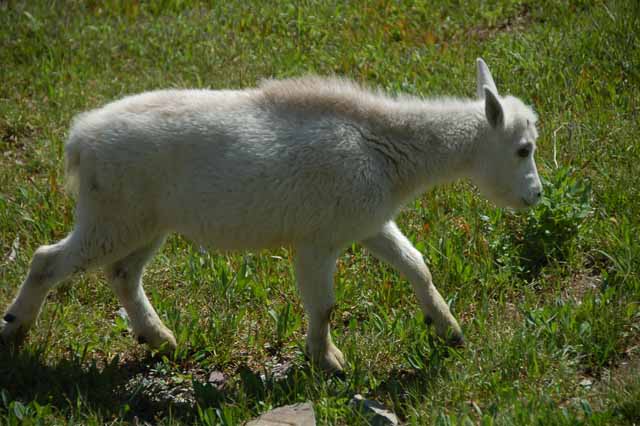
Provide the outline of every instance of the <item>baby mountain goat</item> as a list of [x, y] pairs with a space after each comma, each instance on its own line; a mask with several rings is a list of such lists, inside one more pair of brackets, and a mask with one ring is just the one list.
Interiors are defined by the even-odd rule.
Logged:
[[295, 250], [295, 273], [308, 320], [307, 347], [309, 357], [326, 371], [343, 370], [344, 356], [331, 340], [329, 320], [334, 303], [333, 278], [336, 261], [342, 249], [356, 241], [404, 274], [411, 283], [427, 320], [433, 323], [438, 334], [453, 344], [463, 344], [463, 332], [436, 288], [421, 255], [393, 222], [402, 206], [435, 184], [468, 177], [494, 203], [519, 208], [536, 204], [542, 193], [535, 163], [536, 114], [516, 97], [500, 97], [486, 63], [477, 59], [477, 100], [436, 99], [430, 100], [405, 96], [389, 97], [344, 80], [313, 77], [267, 82], [251, 90], [167, 90], [134, 95], [76, 117], [66, 147], [66, 169], [69, 189], [76, 197], [75, 227], [64, 240], [36, 249], [27, 277], [0, 324], [3, 343], [19, 344], [35, 321], [46, 296], [55, 284], [79, 271], [104, 267], [109, 284], [126, 310], [138, 341], [156, 348], [174, 349], [177, 341], [154, 310], [142, 287], [143, 268], [171, 232], [177, 232], [198, 244], [223, 250], [256, 249], [289, 245]]

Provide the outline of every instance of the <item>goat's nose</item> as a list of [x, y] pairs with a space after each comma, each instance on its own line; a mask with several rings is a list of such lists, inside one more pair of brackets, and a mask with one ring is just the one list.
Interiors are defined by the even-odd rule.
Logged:
[[537, 199], [540, 199], [542, 196], [542, 191], [538, 191], [535, 195]]

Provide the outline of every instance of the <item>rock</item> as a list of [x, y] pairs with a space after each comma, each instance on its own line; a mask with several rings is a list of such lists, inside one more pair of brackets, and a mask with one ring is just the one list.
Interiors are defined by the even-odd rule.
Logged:
[[135, 396], [138, 400], [145, 401], [156, 406], [166, 406], [169, 404], [190, 406], [195, 404], [195, 394], [191, 380], [187, 380], [179, 374], [168, 372], [159, 371], [152, 368], [145, 372], [137, 374], [128, 380], [124, 387], [124, 391]]
[[10, 252], [7, 256], [6, 258], [9, 264], [15, 261], [17, 257], [18, 252], [20, 248], [20, 241], [19, 236], [16, 236], [12, 244]]
[[276, 381], [285, 380], [293, 369], [293, 364], [288, 361], [284, 361], [273, 366], [271, 370], [271, 377]]
[[276, 408], [263, 414], [258, 418], [247, 423], [246, 426], [315, 426], [316, 424], [313, 406], [309, 401], [305, 403], [297, 404], [286, 406]]
[[226, 382], [226, 378], [224, 374], [222, 372], [218, 371], [212, 371], [209, 375], [208, 379], [208, 383], [212, 384], [214, 386], [219, 390], [223, 389]]
[[593, 384], [593, 380], [589, 379], [591, 378], [586, 378], [582, 380], [581, 379], [580, 384], [581, 386], [587, 389], [589, 389], [591, 388]]
[[393, 412], [389, 410], [380, 403], [374, 400], [370, 400], [363, 397], [362, 395], [356, 394], [351, 401], [350, 404], [353, 408], [361, 413], [368, 421], [371, 426], [387, 426], [392, 425], [394, 426], [399, 424], [398, 418]]
[[265, 365], [265, 372], [260, 374], [261, 379], [263, 382], [272, 381], [278, 382], [281, 381], [286, 380], [293, 369], [293, 365], [292, 362], [284, 360], [286, 361], [277, 362], [273, 363], [268, 361]]

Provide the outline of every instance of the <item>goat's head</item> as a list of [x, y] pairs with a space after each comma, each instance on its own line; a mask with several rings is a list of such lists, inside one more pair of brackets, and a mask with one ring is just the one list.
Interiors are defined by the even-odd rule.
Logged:
[[488, 126], [483, 139], [477, 148], [473, 166], [473, 182], [486, 197], [497, 205], [521, 208], [532, 206], [538, 203], [542, 195], [542, 187], [538, 174], [534, 158], [538, 133], [535, 126], [537, 117], [533, 110], [517, 98], [509, 96], [503, 97], [499, 96], [495, 83], [486, 64], [482, 59], [477, 59], [477, 93], [480, 99], [484, 100], [484, 110]]

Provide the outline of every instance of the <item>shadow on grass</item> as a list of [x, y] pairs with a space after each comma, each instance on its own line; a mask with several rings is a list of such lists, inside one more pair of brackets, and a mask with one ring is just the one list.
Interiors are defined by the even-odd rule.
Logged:
[[[143, 421], [154, 424], [162, 420], [170, 419], [178, 423], [191, 424], [198, 420], [202, 409], [227, 412], [233, 423], [260, 414], [264, 409], [263, 401], [275, 407], [314, 398], [314, 394], [331, 389], [329, 393], [349, 400], [358, 390], [357, 372], [330, 377], [312, 369], [305, 361], [302, 365], [286, 362], [286, 371], [274, 372], [259, 372], [244, 365], [239, 366], [223, 383], [210, 382], [207, 374], [197, 366], [173, 364], [148, 356], [126, 360], [115, 357], [105, 364], [98, 365], [96, 361], [85, 362], [72, 356], [47, 363], [42, 351], [28, 350], [17, 352], [0, 350], [0, 388], [5, 406], [0, 405], [0, 413], [8, 408], [8, 402], [15, 400], [28, 404], [34, 401], [54, 408], [58, 415], [68, 418], [84, 418], [89, 413], [94, 414], [98, 420]], [[418, 370], [409, 369], [395, 370], [367, 397], [385, 399], [389, 397], [401, 406], [407, 395], [407, 389], [428, 389], [434, 378], [441, 373], [441, 362], [437, 361], [424, 369]], [[447, 354], [445, 349], [435, 359]]]
[[52, 365], [45, 363], [41, 351], [0, 351], [0, 388], [10, 400], [18, 400], [26, 404], [34, 401], [41, 405], [49, 405], [54, 407], [62, 414], [67, 416], [78, 415], [83, 411], [82, 417], [89, 411], [105, 419], [121, 418], [130, 419], [137, 417], [141, 420], [151, 421], [169, 415], [175, 419], [192, 421], [194, 416], [193, 404], [166, 402], [142, 392], [140, 386], [131, 386], [132, 379], [140, 375], [145, 376], [158, 361], [149, 356], [141, 359], [122, 361], [116, 356], [104, 366], [98, 366], [95, 361], [88, 363], [75, 359], [61, 359]]
[[242, 416], [260, 412], [259, 402], [266, 400], [284, 404], [296, 401], [300, 395], [307, 395], [307, 387], [318, 373], [312, 372], [308, 366], [292, 366], [282, 375], [259, 374], [246, 366], [240, 366], [224, 385], [208, 382], [206, 374], [194, 367], [193, 372], [188, 366], [171, 364], [150, 356], [123, 361], [117, 356], [104, 365], [98, 365], [95, 361], [83, 362], [73, 356], [56, 361], [52, 364], [45, 362], [42, 350], [7, 351], [0, 347], [0, 391], [4, 400], [4, 408], [0, 400], [0, 413], [9, 408], [7, 404], [16, 399], [25, 405], [34, 401], [38, 404], [51, 406], [63, 417], [84, 417], [91, 412], [101, 419], [138, 420], [153, 423], [168, 418], [180, 423], [191, 424], [198, 419], [198, 406], [216, 410], [239, 403], [246, 410]]

